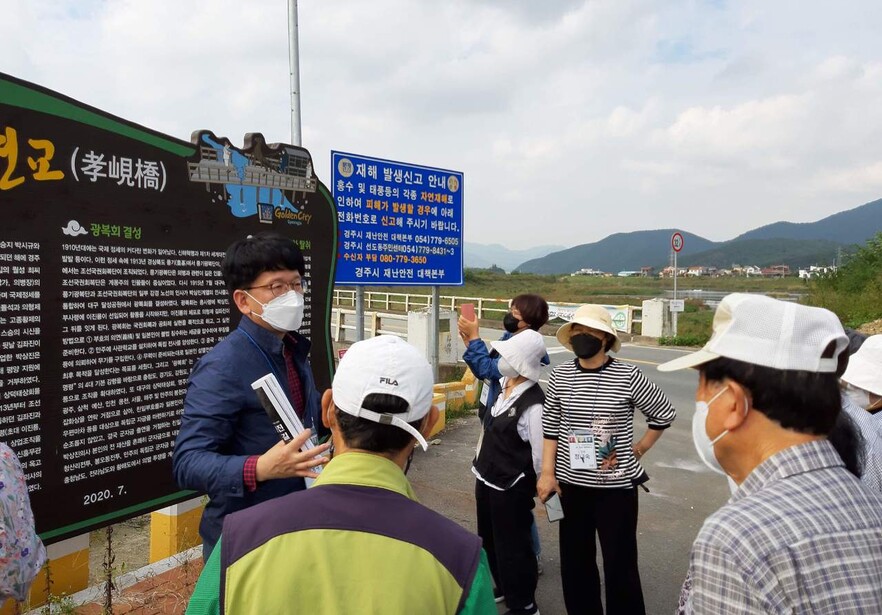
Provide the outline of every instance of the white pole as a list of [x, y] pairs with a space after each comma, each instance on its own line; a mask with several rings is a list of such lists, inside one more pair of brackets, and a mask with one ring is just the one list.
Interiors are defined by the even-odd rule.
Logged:
[[356, 286], [356, 293], [355, 317], [356, 335], [356, 341], [361, 341], [365, 339], [364, 336], [364, 286]]
[[429, 341], [431, 352], [431, 363], [434, 379], [437, 382], [439, 378], [439, 325], [440, 303], [440, 286], [432, 286], [432, 302], [430, 314], [431, 323], [430, 321]]
[[[677, 258], [677, 252], [675, 249], [674, 252], [673, 258], [674, 264], [673, 291], [673, 299], [676, 300], [677, 298], [677, 277], [678, 273]], [[672, 320], [673, 336], [677, 336], [678, 312], [672, 312]]]
[[302, 141], [300, 99], [299, 47], [299, 42], [297, 9], [297, 0], [289, 0], [288, 5], [289, 64], [289, 69], [291, 96], [291, 144], [301, 147]]

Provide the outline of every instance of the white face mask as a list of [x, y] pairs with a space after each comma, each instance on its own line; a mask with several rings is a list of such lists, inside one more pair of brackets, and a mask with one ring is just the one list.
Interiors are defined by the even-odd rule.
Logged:
[[517, 370], [510, 365], [507, 360], [500, 356], [498, 360], [497, 367], [501, 375], [508, 378], [515, 378], [519, 376]]
[[869, 409], [871, 405], [868, 391], [854, 386], [847, 383], [844, 392], [846, 395], [854, 404], [863, 409]]
[[246, 291], [247, 295], [259, 303], [263, 309], [262, 314], [252, 313], [274, 328], [280, 331], [289, 332], [298, 330], [302, 322], [304, 309], [304, 299], [302, 294], [292, 290], [279, 297], [273, 299], [265, 304], [261, 303]]
[[720, 474], [725, 475], [726, 473], [720, 465], [714, 453], [714, 444], [727, 434], [730, 430], [725, 430], [712, 440], [707, 434], [706, 429], [706, 422], [710, 405], [726, 391], [724, 387], [707, 402], [701, 401], [696, 401], [696, 408], [693, 416], [692, 429], [693, 440], [698, 454], [702, 461], [712, 470]]

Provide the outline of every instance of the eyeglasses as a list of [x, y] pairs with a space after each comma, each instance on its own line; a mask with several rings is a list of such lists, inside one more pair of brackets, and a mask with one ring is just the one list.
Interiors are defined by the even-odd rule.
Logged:
[[308, 283], [306, 279], [302, 279], [288, 283], [279, 281], [268, 284], [250, 287], [244, 290], [249, 290], [261, 288], [265, 288], [269, 289], [273, 296], [277, 298], [282, 296], [290, 291], [295, 291], [302, 294], [308, 291]]

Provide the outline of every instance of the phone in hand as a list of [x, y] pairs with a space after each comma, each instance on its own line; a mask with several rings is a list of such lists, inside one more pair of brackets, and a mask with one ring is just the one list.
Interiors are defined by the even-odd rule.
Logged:
[[544, 502], [546, 509], [546, 511], [549, 522], [556, 522], [564, 518], [564, 515], [559, 495], [555, 492]]
[[476, 319], [475, 307], [473, 303], [465, 303], [460, 306], [461, 316], [471, 321], [475, 321]]

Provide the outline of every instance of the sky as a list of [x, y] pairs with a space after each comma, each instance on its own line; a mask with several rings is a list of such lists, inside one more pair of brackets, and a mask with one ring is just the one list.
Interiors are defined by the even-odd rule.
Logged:
[[[597, 241], [615, 232], [676, 227], [718, 241], [775, 221], [810, 222], [882, 197], [882, 4], [876, 0], [819, 1], [635, 0], [302, 0], [298, 3], [303, 145], [312, 152], [318, 177], [328, 184], [331, 149], [464, 172], [464, 234], [467, 241], [521, 249], [541, 245], [570, 246]], [[0, 71], [42, 85], [113, 114], [185, 140], [197, 129], [208, 129], [240, 146], [246, 132], [262, 132], [269, 142], [291, 142], [286, 0], [106, 0], [0, 0], [5, 28]]]

